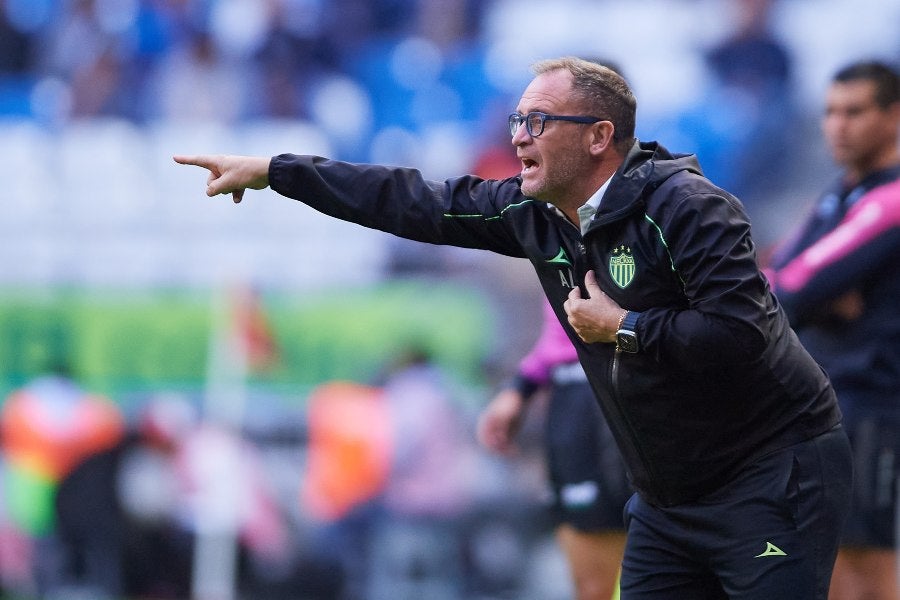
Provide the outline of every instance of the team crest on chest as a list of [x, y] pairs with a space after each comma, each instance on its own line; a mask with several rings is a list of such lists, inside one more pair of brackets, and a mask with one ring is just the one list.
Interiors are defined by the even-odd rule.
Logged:
[[636, 269], [635, 262], [629, 246], [621, 245], [613, 250], [609, 260], [609, 272], [614, 282], [621, 288], [626, 288], [632, 281], [635, 275]]

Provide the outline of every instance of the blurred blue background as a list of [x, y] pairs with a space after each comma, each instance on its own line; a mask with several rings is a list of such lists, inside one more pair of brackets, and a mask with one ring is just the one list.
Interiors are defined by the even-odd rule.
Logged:
[[[528, 263], [482, 253], [420, 245], [329, 219], [269, 191], [249, 192], [242, 205], [203, 195], [204, 173], [172, 163], [175, 153], [314, 153], [347, 160], [413, 166], [435, 179], [470, 171], [497, 178], [518, 171], [505, 125], [536, 59], [571, 54], [606, 62], [622, 71], [638, 96], [638, 137], [696, 154], [709, 177], [744, 200], [762, 253], [784, 234], [809, 201], [836, 175], [817, 130], [825, 90], [835, 69], [861, 58], [900, 59], [900, 2], [894, 0], [191, 0], [0, 0], [0, 369], [6, 426], [0, 556], [0, 591], [11, 597], [100, 597], [87, 559], [67, 560], [54, 504], [58, 489], [76, 466], [52, 458], [60, 453], [80, 459], [121, 446], [130, 434], [146, 446], [149, 408], [174, 403], [197, 412], [174, 460], [182, 464], [199, 427], [212, 426], [252, 448], [270, 525], [232, 515], [208, 525], [195, 479], [216, 479], [200, 466], [185, 478], [170, 474], [172, 454], [150, 453], [167, 468], [115, 466], [117, 507], [133, 522], [155, 495], [134, 492], [181, 480], [155, 521], [183, 551], [181, 586], [155, 590], [156, 597], [233, 598], [567, 598], [568, 576], [546, 523], [538, 404], [523, 432], [523, 453], [509, 460], [488, 456], [473, 443], [476, 413], [537, 337], [541, 298]], [[317, 513], [308, 503], [314, 438], [310, 399], [336, 382], [350, 382], [378, 391], [350, 401], [366, 442], [386, 452], [384, 475], [340, 512]], [[119, 411], [118, 434], [103, 442], [104, 422], [73, 418], [94, 393]], [[392, 397], [391, 380], [411, 368], [423, 383]], [[242, 537], [243, 528], [281, 532], [254, 544]], [[372, 439], [371, 401], [388, 432]], [[10, 439], [9, 429], [21, 432], [21, 418], [35, 427], [28, 440]], [[412, 509], [389, 498], [416, 498], [420, 488], [432, 489]], [[74, 387], [47, 384], [46, 374], [65, 377]], [[28, 397], [22, 412], [8, 399]], [[404, 488], [402, 472], [419, 483]]]

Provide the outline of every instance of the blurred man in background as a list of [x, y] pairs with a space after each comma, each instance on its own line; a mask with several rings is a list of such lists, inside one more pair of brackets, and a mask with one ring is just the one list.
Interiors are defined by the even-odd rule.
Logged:
[[515, 439], [532, 398], [543, 390], [549, 391], [544, 437], [546, 464], [553, 495], [553, 514], [556, 525], [556, 539], [567, 560], [577, 600], [609, 600], [618, 589], [617, 579], [625, 543], [625, 533], [622, 512], [630, 492], [623, 462], [572, 345], [548, 303], [544, 303], [542, 333], [532, 349], [520, 362], [518, 372], [509, 385], [499, 392], [483, 410], [478, 422], [477, 432], [480, 443], [490, 450], [506, 455], [515, 450]]
[[900, 152], [897, 147], [900, 124], [900, 73], [882, 62], [858, 62], [837, 71], [827, 93], [822, 128], [832, 156], [844, 171], [819, 199], [799, 231], [775, 252], [767, 277], [807, 349], [828, 372], [835, 387], [854, 454], [855, 479], [852, 507], [835, 567], [831, 600], [897, 600], [900, 596], [897, 573], [897, 489], [900, 466], [900, 292]]

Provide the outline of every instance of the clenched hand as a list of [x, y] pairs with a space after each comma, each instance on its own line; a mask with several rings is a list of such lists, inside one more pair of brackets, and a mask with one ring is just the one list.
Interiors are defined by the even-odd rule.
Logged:
[[597, 283], [593, 269], [585, 274], [585, 289], [590, 297], [582, 299], [581, 290], [577, 287], [573, 288], [564, 304], [564, 308], [568, 316], [568, 321], [580, 338], [587, 343], [603, 342], [607, 343], [615, 342], [617, 328], [621, 318], [626, 311], [604, 293]]

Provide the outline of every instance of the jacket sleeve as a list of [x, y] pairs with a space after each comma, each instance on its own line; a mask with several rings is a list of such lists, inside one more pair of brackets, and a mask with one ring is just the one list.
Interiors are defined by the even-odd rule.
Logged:
[[895, 261], [900, 243], [900, 181], [874, 188], [860, 199], [833, 230], [780, 267], [767, 272], [771, 285], [793, 324], [797, 326], [820, 315], [824, 306], [841, 295], [862, 285], [890, 261]]
[[701, 370], [711, 366], [741, 364], [759, 356], [767, 346], [769, 334], [769, 311], [775, 307], [765, 280], [759, 270], [749, 221], [739, 201], [715, 188], [704, 188], [689, 194], [673, 194], [672, 201], [664, 203], [668, 208], [660, 223], [653, 223], [672, 268], [680, 281], [681, 294], [667, 306], [655, 306], [643, 311], [637, 326], [643, 349], [658, 360], [676, 364], [689, 371]]
[[523, 199], [514, 179], [496, 181], [467, 176], [441, 181], [426, 180], [419, 171], [406, 168], [353, 164], [312, 156], [282, 154], [272, 158], [269, 168], [269, 185], [277, 193], [302, 202], [316, 210], [335, 218], [421, 242], [488, 250], [515, 257], [524, 257], [522, 247], [503, 217], [505, 209], [512, 203]]

